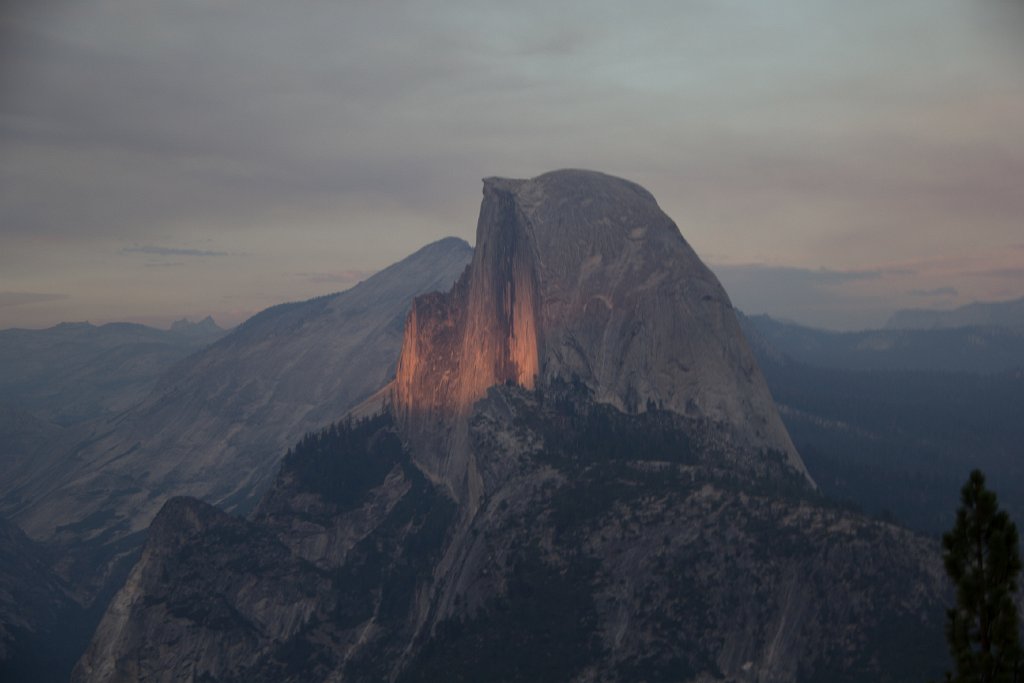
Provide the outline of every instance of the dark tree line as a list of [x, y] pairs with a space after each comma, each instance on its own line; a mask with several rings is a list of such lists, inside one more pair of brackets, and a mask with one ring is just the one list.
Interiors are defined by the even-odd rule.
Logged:
[[947, 634], [955, 671], [946, 674], [948, 683], [1020, 683], [1024, 678], [1018, 612], [1014, 601], [1021, 565], [1018, 530], [1005, 511], [1000, 510], [995, 493], [986, 488], [984, 474], [974, 469], [961, 492], [961, 502], [953, 529], [943, 536], [944, 560], [946, 571], [956, 586], [956, 606], [948, 611]]

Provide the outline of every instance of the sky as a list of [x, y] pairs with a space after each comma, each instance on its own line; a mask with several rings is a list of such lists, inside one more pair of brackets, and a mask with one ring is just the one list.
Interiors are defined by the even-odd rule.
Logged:
[[45, 327], [63, 321], [135, 321], [164, 326], [176, 318], [212, 316], [229, 326], [270, 305], [344, 289], [429, 242], [451, 234], [473, 241], [483, 176], [532, 177], [560, 167], [591, 168], [627, 178], [648, 187], [742, 310], [839, 330], [879, 326], [898, 307], [939, 308], [1024, 295], [1024, 0], [677, 0], [669, 2], [415, 2], [308, 0], [5, 0], [0, 6], [0, 327]]

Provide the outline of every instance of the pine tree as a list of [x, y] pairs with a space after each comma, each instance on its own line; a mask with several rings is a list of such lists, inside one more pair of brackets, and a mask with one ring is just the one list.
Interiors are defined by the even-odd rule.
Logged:
[[999, 510], [996, 494], [985, 487], [985, 476], [978, 470], [974, 470], [961, 492], [961, 506], [958, 510], [954, 528], [943, 536], [944, 560], [946, 571], [956, 586], [956, 606], [948, 611], [947, 632], [955, 673], [947, 673], [946, 680], [953, 683], [1024, 683], [1019, 672], [1021, 651], [1017, 610], [1013, 599], [1021, 566], [1017, 528], [1004, 510]]

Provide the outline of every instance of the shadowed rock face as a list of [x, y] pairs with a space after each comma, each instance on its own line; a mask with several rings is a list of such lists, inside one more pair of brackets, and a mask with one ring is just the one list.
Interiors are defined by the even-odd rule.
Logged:
[[393, 393], [395, 410], [410, 442], [429, 446], [416, 448], [418, 462], [434, 479], [445, 482], [457, 498], [473, 500], [481, 493], [475, 460], [465, 447], [465, 416], [491, 385], [510, 382], [529, 388], [557, 379], [582, 381], [598, 400], [634, 414], [654, 405], [688, 416], [731, 425], [735, 445], [754, 454], [772, 450], [784, 453], [791, 468], [808, 475], [777, 413], [766, 384], [745, 341], [726, 293], [647, 191], [633, 183], [596, 172], [571, 170], [548, 173], [531, 180], [486, 178], [473, 263], [449, 294], [424, 296], [415, 302], [408, 320]]

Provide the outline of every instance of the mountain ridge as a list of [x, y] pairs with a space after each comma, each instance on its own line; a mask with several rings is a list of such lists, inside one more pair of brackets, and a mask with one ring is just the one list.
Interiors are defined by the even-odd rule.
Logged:
[[903, 309], [894, 313], [885, 324], [885, 329], [938, 329], [968, 327], [1002, 327], [1018, 330], [1024, 330], [1024, 296], [1013, 300], [995, 301], [977, 301], [951, 309]]
[[13, 402], [44, 420], [57, 423], [64, 427], [121, 412], [140, 400], [150, 391], [162, 373], [185, 357], [220, 338], [225, 332], [215, 325], [190, 328], [189, 332], [159, 329], [135, 323], [108, 323], [97, 326], [90, 323], [63, 323], [41, 330], [14, 328], [0, 331], [0, 400]]
[[402, 325], [410, 300], [419, 293], [449, 286], [464, 268], [472, 249], [463, 240], [447, 239], [432, 244], [344, 292], [272, 308], [258, 314], [198, 354], [185, 359], [162, 376], [148, 396], [126, 413], [64, 434], [55, 449], [23, 480], [10, 482], [3, 503], [5, 511], [32, 537], [62, 549], [58, 572], [75, 583], [87, 603], [113, 575], [114, 567], [138, 548], [143, 532], [166, 498], [186, 493], [238, 510], [252, 504], [273, 478], [279, 456], [301, 435], [339, 418], [355, 403], [373, 392], [391, 376], [402, 338]]
[[836, 332], [778, 320], [765, 315], [741, 315], [740, 324], [751, 345], [759, 345], [758, 353], [782, 360], [782, 355], [809, 365], [855, 370], [956, 372], [997, 374], [1024, 367], [1024, 331], [998, 327], [959, 327], [919, 329], [882, 329], [853, 332]]

